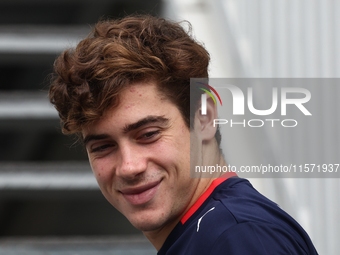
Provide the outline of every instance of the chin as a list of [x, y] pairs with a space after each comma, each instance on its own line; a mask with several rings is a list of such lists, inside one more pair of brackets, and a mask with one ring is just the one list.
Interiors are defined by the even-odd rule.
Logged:
[[137, 217], [128, 217], [128, 219], [135, 228], [144, 232], [147, 231], [153, 231], [158, 229], [164, 226], [167, 222], [167, 221], [166, 217], [164, 213], [160, 213], [157, 215], [154, 214], [150, 215], [144, 215], [141, 213], [138, 214]]
[[166, 223], [159, 219], [160, 220], [150, 219], [146, 219], [148, 220], [140, 221], [130, 221], [135, 228], [139, 230], [144, 232], [148, 231], [152, 231], [156, 230], [160, 228]]

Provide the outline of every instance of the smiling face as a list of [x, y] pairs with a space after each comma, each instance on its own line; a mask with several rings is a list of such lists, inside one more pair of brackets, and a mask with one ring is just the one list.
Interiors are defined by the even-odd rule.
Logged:
[[178, 221], [192, 199], [198, 184], [197, 179], [190, 179], [190, 130], [186, 125], [177, 107], [158, 92], [155, 83], [138, 83], [130, 86], [121, 93], [118, 107], [108, 110], [104, 116], [97, 122], [90, 126], [82, 132], [92, 169], [103, 194], [110, 203], [123, 214], [137, 228], [143, 231], [156, 230]]

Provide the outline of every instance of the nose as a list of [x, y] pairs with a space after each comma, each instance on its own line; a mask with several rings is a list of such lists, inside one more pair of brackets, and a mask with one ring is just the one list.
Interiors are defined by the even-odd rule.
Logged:
[[116, 171], [116, 176], [127, 180], [133, 180], [137, 178], [139, 176], [146, 171], [147, 167], [147, 159], [142, 152], [142, 149], [137, 145], [124, 145], [120, 147], [120, 164], [118, 164]]

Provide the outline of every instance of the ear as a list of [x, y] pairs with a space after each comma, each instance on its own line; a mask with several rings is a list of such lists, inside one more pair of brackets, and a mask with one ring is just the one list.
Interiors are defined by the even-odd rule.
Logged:
[[216, 129], [217, 131], [217, 126], [214, 127], [214, 119], [217, 119], [217, 107], [214, 102], [212, 98], [208, 95], [207, 96], [207, 105], [206, 114], [202, 115], [201, 111], [201, 107], [198, 109], [195, 115], [196, 120], [198, 123], [198, 128], [201, 130], [198, 130], [201, 134], [202, 141], [207, 141], [211, 140], [215, 137]]

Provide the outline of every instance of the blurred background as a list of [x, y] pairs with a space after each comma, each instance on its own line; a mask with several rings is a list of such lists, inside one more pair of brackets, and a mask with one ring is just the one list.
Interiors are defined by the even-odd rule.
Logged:
[[[141, 234], [103, 198], [90, 169], [84, 149], [77, 142], [75, 137], [61, 135], [57, 113], [49, 104], [47, 94], [54, 58], [64, 50], [75, 45], [90, 32], [93, 25], [99, 18], [115, 18], [134, 13], [150, 14], [175, 20], [186, 20], [191, 21], [195, 38], [206, 46], [211, 55], [210, 77], [220, 77], [323, 78], [340, 77], [340, 15], [340, 2], [335, 0], [149, 0], [142, 1], [132, 0], [57, 0], [0, 0], [0, 7], [0, 187], [0, 254], [156, 254], [155, 250]], [[340, 179], [281, 179], [252, 179], [255, 187], [277, 203], [299, 221], [310, 235], [319, 253], [334, 255], [339, 251], [340, 224], [337, 219], [340, 214]], [[309, 161], [316, 153], [298, 142], [302, 135], [317, 136], [325, 142], [319, 145], [320, 153], [325, 146], [330, 147], [335, 154], [339, 155], [340, 133], [339, 103], [333, 105], [334, 122], [331, 130], [322, 130], [311, 127], [306, 134], [299, 134], [295, 137], [277, 137], [269, 149], [275, 153], [275, 148], [281, 144], [297, 157], [303, 156]], [[340, 94], [340, 87], [324, 94], [321, 106]], [[261, 145], [243, 141], [250, 149], [241, 156], [250, 157], [253, 151], [261, 149]], [[225, 151], [232, 153], [232, 146], [224, 144]]]

